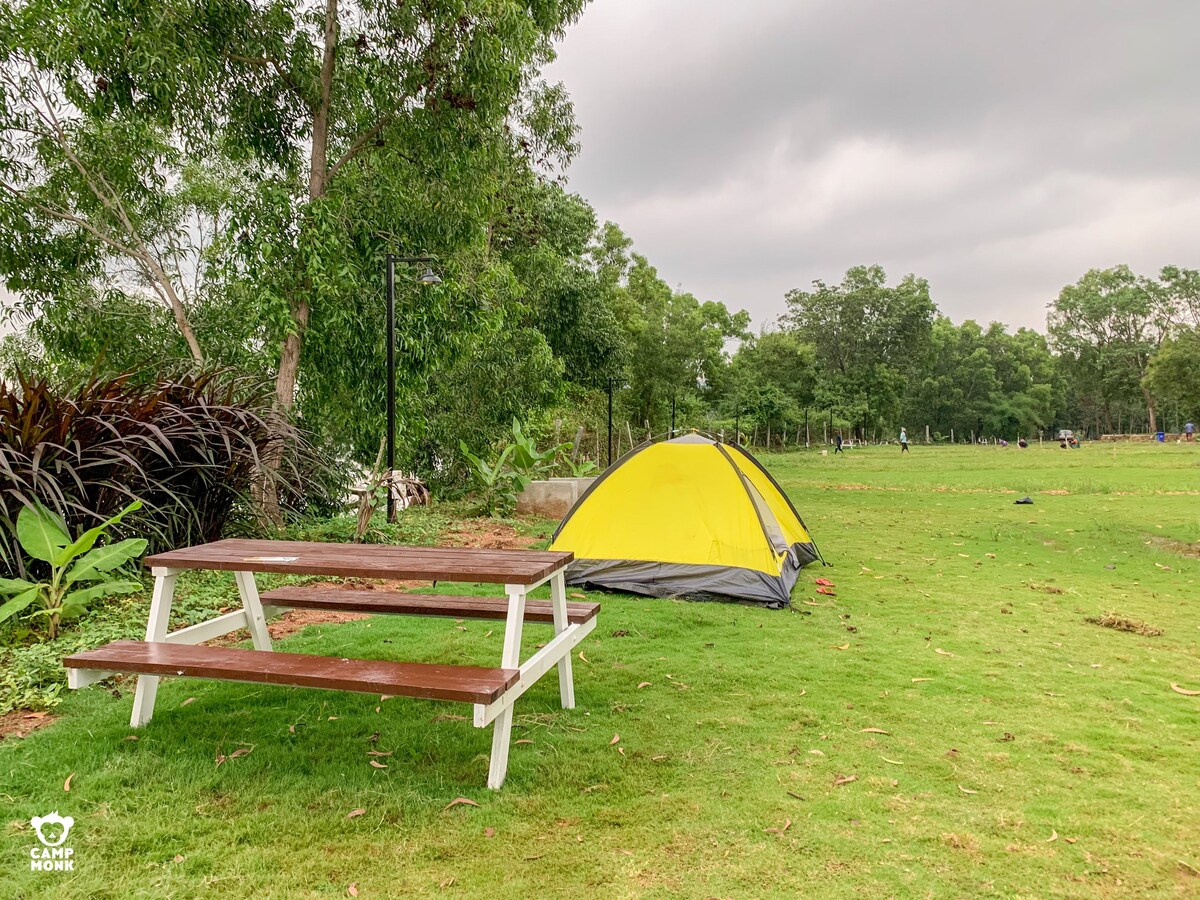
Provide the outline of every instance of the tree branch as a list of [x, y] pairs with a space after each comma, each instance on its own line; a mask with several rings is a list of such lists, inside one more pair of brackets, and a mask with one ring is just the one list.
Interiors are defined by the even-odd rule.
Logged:
[[314, 104], [305, 94], [298, 82], [288, 73], [279, 60], [271, 56], [253, 57], [233, 53], [227, 54], [227, 58], [232, 61], [260, 68], [271, 68], [285, 85], [311, 112], [314, 108]]

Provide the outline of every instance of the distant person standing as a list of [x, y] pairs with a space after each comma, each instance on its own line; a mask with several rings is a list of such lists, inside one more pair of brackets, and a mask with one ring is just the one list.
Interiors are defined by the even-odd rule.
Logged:
[[1193, 422], [1189, 422], [1184, 425], [1185, 439], [1188, 443], [1194, 441], [1195, 424]]
[[845, 453], [842, 447], [843, 441], [843, 437], [840, 431], [835, 434], [835, 455], [838, 453]]
[[905, 427], [902, 427], [900, 433], [900, 437], [901, 453], [908, 452], [908, 440]]

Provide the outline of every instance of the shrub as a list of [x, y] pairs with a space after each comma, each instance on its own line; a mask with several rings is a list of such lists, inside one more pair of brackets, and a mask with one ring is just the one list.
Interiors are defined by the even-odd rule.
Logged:
[[218, 539], [233, 513], [251, 507], [250, 489], [263, 477], [261, 461], [277, 440], [286, 448], [282, 482], [294, 481], [312, 452], [293, 427], [272, 421], [272, 389], [268, 382], [220, 370], [140, 384], [132, 374], [92, 378], [73, 390], [61, 390], [45, 378], [17, 374], [14, 383], [0, 382], [0, 501], [0, 571], [27, 576], [15, 539], [15, 522], [21, 509], [41, 504], [58, 515], [69, 532], [76, 533], [95, 527], [138, 498], [144, 508], [121, 523], [119, 531], [148, 539], [150, 551]]
[[22, 579], [0, 579], [0, 595], [12, 598], [0, 606], [0, 623], [27, 610], [31, 606], [37, 607], [29, 618], [46, 618], [48, 635], [51, 640], [57, 636], [61, 619], [79, 618], [93, 601], [107, 596], [139, 592], [142, 588], [142, 582], [118, 575], [120, 569], [145, 551], [147, 542], [136, 538], [95, 546], [108, 530], [126, 515], [141, 508], [140, 501], [135, 501], [113, 517], [72, 540], [58, 516], [39, 505], [23, 508], [18, 515], [16, 531], [19, 544], [31, 559], [46, 563], [50, 569], [48, 580], [36, 583]]

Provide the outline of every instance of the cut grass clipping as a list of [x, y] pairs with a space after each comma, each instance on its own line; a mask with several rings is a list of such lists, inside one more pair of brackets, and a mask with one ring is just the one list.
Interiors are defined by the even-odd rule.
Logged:
[[1085, 621], [1089, 623], [1119, 631], [1134, 633], [1145, 636], [1159, 636], [1163, 634], [1163, 630], [1140, 620], [1127, 617], [1115, 612], [1106, 612], [1100, 616], [1085, 617]]

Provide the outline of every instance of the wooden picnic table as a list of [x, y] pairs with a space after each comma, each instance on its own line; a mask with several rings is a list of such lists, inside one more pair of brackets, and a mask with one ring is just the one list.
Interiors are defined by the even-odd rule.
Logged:
[[[475, 727], [494, 726], [487, 787], [499, 789], [506, 775], [514, 702], [549, 669], [558, 668], [561, 704], [568, 709], [575, 706], [571, 651], [595, 627], [599, 604], [567, 602], [564, 573], [574, 555], [564, 552], [413, 547], [231, 539], [153, 555], [145, 560], [155, 579], [145, 641], [117, 641], [64, 659], [70, 687], [79, 688], [121, 672], [138, 674], [131, 726], [143, 726], [152, 718], [159, 677], [168, 675], [410, 696], [473, 703]], [[266, 620], [291, 608], [505, 620], [501, 664], [496, 668], [352, 659], [273, 652]], [[238, 587], [242, 608], [173, 632], [167, 633], [176, 579], [186, 569], [231, 571]], [[328, 584], [285, 586], [260, 596], [254, 574], [263, 573], [504, 584], [505, 597], [472, 597], [371, 590], [351, 590]], [[525, 621], [552, 623], [555, 636], [523, 662], [520, 657], [522, 632]], [[254, 649], [196, 646], [242, 628], [249, 630]], [[529, 600], [528, 593], [549, 581], [551, 601]]]

